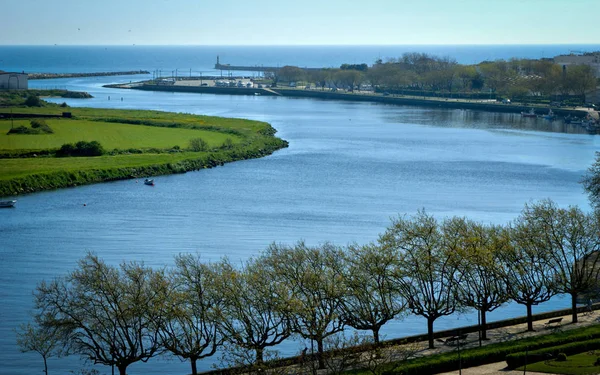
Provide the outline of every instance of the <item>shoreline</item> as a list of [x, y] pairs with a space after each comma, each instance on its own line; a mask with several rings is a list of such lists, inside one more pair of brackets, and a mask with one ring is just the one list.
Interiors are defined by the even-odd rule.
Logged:
[[[238, 131], [243, 141], [238, 145], [225, 149], [218, 148], [176, 158], [170, 158], [168, 152], [156, 160], [151, 160], [145, 163], [100, 164], [96, 163], [85, 164], [80, 168], [56, 168], [50, 172], [39, 168], [31, 173], [19, 173], [5, 179], [0, 179], [0, 197], [10, 197], [18, 195], [103, 182], [113, 181], [152, 176], [182, 173], [215, 167], [232, 162], [263, 157], [271, 154], [280, 149], [288, 147], [288, 142], [275, 136], [276, 130], [270, 124], [259, 122], [252, 122], [254, 127]], [[108, 121], [113, 117], [115, 122], [124, 121], [132, 126], [150, 126], [172, 128], [190, 128], [190, 119], [180, 117], [187, 115], [158, 112], [154, 119], [148, 120], [143, 116], [153, 111], [134, 111], [134, 115], [122, 110], [77, 108], [73, 110], [74, 118], [89, 119], [108, 117]], [[237, 123], [249, 120], [208, 117], [211, 122], [203, 127], [199, 125], [195, 128], [224, 133], [236, 132]], [[62, 119], [61, 108], [48, 107], [31, 113], [11, 114], [18, 118], [54, 117]], [[45, 161], [44, 151], [53, 151], [47, 148], [38, 150], [27, 150], [32, 157], [18, 158], [10, 158], [13, 168], [23, 168], [23, 164], [15, 165], [15, 160], [33, 159], [38, 153]], [[7, 121], [11, 113], [0, 113], [0, 117]], [[114, 156], [104, 155], [92, 158], [109, 158]], [[139, 117], [121, 118], [114, 116], [135, 116]], [[195, 116], [199, 122], [205, 120], [200, 116]], [[5, 165], [8, 174], [12, 167]], [[234, 125], [228, 125], [228, 121], [234, 121]]]
[[484, 100], [477, 101], [452, 98], [426, 98], [411, 96], [398, 96], [369, 93], [359, 93], [322, 91], [317, 89], [309, 90], [289, 88], [252, 88], [230, 87], [195, 86], [161, 85], [134, 83], [132, 84], [117, 84], [105, 85], [104, 87], [135, 90], [217, 94], [223, 95], [274, 96], [309, 98], [315, 99], [381, 103], [395, 105], [406, 105], [428, 107], [439, 107], [453, 109], [477, 110], [490, 112], [517, 113], [526, 112], [533, 108], [539, 115], [546, 114], [550, 108], [557, 116], [585, 116], [590, 114], [598, 120], [598, 112], [575, 108], [567, 108], [517, 104], [505, 104], [494, 101]]

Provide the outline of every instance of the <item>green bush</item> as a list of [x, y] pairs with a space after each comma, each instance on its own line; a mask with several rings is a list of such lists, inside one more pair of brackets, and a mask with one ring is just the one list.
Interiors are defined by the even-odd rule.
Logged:
[[11, 128], [7, 133], [8, 134], [37, 134], [37, 131], [34, 130], [26, 127], [24, 126], [19, 126], [15, 128]]
[[567, 355], [564, 353], [559, 353], [556, 358], [556, 361], [561, 362], [567, 361]]
[[42, 119], [34, 119], [30, 121], [31, 128], [36, 129], [38, 129], [39, 132], [44, 133], [51, 134], [54, 132], [53, 131], [47, 123]]
[[195, 138], [190, 140], [189, 144], [189, 148], [190, 150], [195, 152], [206, 151], [208, 150], [208, 143], [204, 140], [201, 138]]
[[233, 140], [232, 142], [231, 138], [226, 138], [224, 142], [221, 147], [223, 149], [229, 149], [233, 148]]
[[38, 95], [30, 94], [25, 101], [24, 104], [29, 107], [39, 107], [43, 106], [43, 104]]
[[60, 157], [73, 156], [99, 156], [104, 155], [105, 151], [99, 142], [95, 141], [88, 142], [84, 141], [78, 141], [75, 145], [71, 144], [65, 144], [57, 151], [56, 156]]

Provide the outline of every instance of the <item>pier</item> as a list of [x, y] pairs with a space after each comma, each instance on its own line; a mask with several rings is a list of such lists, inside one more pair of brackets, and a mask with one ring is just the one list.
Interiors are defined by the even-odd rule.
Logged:
[[[267, 66], [258, 65], [254, 66], [241, 66], [226, 64], [221, 64], [220, 61], [219, 56], [217, 56], [217, 60], [214, 67], [216, 70], [235, 71], [244, 71], [261, 72], [274, 74], [281, 69], [281, 67]], [[301, 69], [308, 71], [313, 71], [320, 70], [323, 68], [306, 68], [298, 67]]]

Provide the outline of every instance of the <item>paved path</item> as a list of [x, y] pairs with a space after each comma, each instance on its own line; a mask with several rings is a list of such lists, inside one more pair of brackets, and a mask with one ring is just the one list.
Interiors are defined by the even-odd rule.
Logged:
[[[505, 370], [506, 362], [499, 362], [491, 364], [463, 369], [461, 373], [463, 375], [495, 375], [499, 374], [508, 375], [523, 375], [523, 371], [509, 370]], [[455, 371], [443, 373], [437, 375], [458, 375], [460, 371]], [[548, 375], [541, 373], [537, 372], [533, 372], [527, 371], [526, 374], [533, 375]]]
[[[561, 325], [555, 328], [547, 328], [544, 324], [549, 320], [534, 321], [534, 332], [527, 332], [527, 323], [490, 330], [488, 332], [488, 340], [482, 345], [487, 345], [494, 343], [507, 341], [548, 334], [555, 330], [560, 330], [564, 331], [591, 325], [598, 324], [599, 314], [597, 311], [592, 313], [580, 313], [578, 316], [578, 323], [574, 324], [571, 323], [571, 315], [565, 315]], [[486, 375], [497, 374], [512, 375], [523, 374], [523, 371], [513, 371], [505, 370], [506, 363], [505, 361], [461, 370], [463, 375]], [[438, 343], [439, 347], [435, 349], [425, 349], [418, 354], [425, 355], [456, 350], [455, 346], [449, 347]], [[464, 347], [469, 348], [478, 346], [477, 333], [469, 335], [469, 339]], [[441, 374], [439, 375], [457, 375], [460, 371], [454, 371]], [[540, 374], [527, 371], [527, 374]], [[426, 346], [426, 343], [421, 344]]]

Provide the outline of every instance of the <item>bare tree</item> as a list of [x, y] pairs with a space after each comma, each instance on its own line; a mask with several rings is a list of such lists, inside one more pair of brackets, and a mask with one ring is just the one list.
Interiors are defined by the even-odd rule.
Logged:
[[36, 352], [42, 356], [44, 364], [44, 373], [48, 375], [48, 367], [47, 362], [48, 358], [62, 355], [61, 350], [62, 346], [60, 334], [57, 328], [40, 324], [39, 317], [36, 317], [36, 321], [35, 324], [29, 323], [21, 326], [17, 333], [17, 344], [22, 352], [28, 352], [32, 351]]
[[414, 314], [424, 316], [427, 320], [429, 348], [434, 348], [433, 325], [437, 318], [454, 313], [457, 307], [457, 277], [459, 276], [456, 258], [455, 245], [451, 236], [445, 236], [450, 231], [447, 221], [442, 226], [433, 217], [428, 215], [422, 210], [413, 219], [401, 218], [393, 221], [392, 225], [380, 238], [381, 247], [390, 247], [398, 252], [398, 272], [395, 278], [402, 297], [407, 301], [408, 307]]
[[120, 375], [125, 375], [127, 367], [131, 364], [140, 361], [145, 362], [160, 352], [159, 326], [161, 326], [165, 317], [165, 304], [169, 297], [169, 286], [162, 270], [156, 271], [137, 263], [122, 263], [119, 268], [107, 265], [95, 255], [89, 254], [80, 261], [77, 269], [64, 278], [58, 278], [48, 283], [42, 282], [37, 288], [35, 294], [36, 305], [40, 310], [44, 325], [61, 331], [70, 353], [79, 354], [90, 359], [94, 363], [118, 367]]
[[396, 253], [390, 248], [378, 246], [374, 244], [360, 246], [350, 246], [344, 258], [345, 267], [341, 272], [347, 293], [342, 301], [342, 318], [347, 325], [359, 330], [372, 330], [374, 343], [379, 344], [380, 340], [379, 331], [384, 324], [404, 311], [406, 304], [401, 297], [394, 279], [397, 261]]
[[287, 290], [284, 286], [274, 281], [260, 262], [252, 261], [246, 264], [242, 270], [235, 269], [228, 260], [224, 259], [218, 265], [217, 276], [215, 280], [217, 291], [222, 294], [224, 304], [218, 308], [220, 329], [228, 342], [245, 350], [253, 351], [255, 355], [255, 366], [263, 366], [265, 348], [275, 346], [290, 336], [291, 329], [289, 316], [286, 312], [288, 307]]
[[171, 276], [171, 283], [173, 291], [173, 295], [167, 308], [168, 316], [160, 332], [163, 346], [169, 351], [183, 360], [189, 360], [193, 375], [197, 374], [197, 361], [215, 354], [218, 347], [222, 345], [223, 339], [218, 330], [216, 310], [222, 303], [221, 293], [215, 287], [214, 273], [210, 266], [202, 263], [200, 257], [189, 254], [176, 256], [175, 260], [176, 268]]
[[506, 229], [505, 235], [509, 236], [510, 245], [501, 251], [498, 258], [502, 277], [505, 281], [509, 298], [517, 303], [526, 305], [528, 330], [533, 332], [532, 306], [548, 301], [556, 294], [555, 283], [555, 272], [547, 248], [540, 242], [538, 233], [521, 217]]
[[582, 182], [584, 189], [588, 195], [591, 204], [597, 211], [600, 207], [600, 153], [596, 151], [596, 155], [594, 163], [589, 168], [586, 174], [582, 180]]
[[271, 281], [289, 287], [291, 323], [293, 331], [306, 339], [317, 343], [319, 369], [325, 369], [324, 354], [324, 341], [327, 337], [343, 330], [344, 324], [341, 318], [341, 310], [342, 298], [344, 294], [342, 278], [338, 271], [339, 267], [336, 263], [340, 261], [342, 256], [340, 250], [331, 244], [325, 244], [319, 247], [309, 247], [303, 242], [299, 242], [293, 248], [274, 244], [270, 246], [263, 261], [272, 270], [274, 277]]
[[570, 294], [572, 306], [572, 322], [577, 323], [577, 297], [591, 288], [596, 284], [600, 273], [600, 228], [598, 224], [598, 218], [593, 214], [586, 214], [577, 207], [570, 207], [566, 209], [558, 208], [555, 203], [549, 200], [545, 200], [536, 204], [526, 205], [521, 215], [523, 220], [537, 235], [545, 251], [549, 253], [552, 265], [556, 275], [556, 292]]
[[509, 244], [507, 237], [502, 235], [502, 229], [494, 226], [487, 226], [465, 219], [455, 219], [452, 224], [460, 242], [458, 249], [458, 268], [461, 275], [461, 281], [458, 285], [459, 292], [458, 296], [461, 304], [465, 306], [475, 308], [481, 314], [481, 339], [487, 339], [486, 320], [486, 313], [495, 310], [508, 300], [506, 281], [500, 277], [500, 270], [497, 261], [499, 255]]

